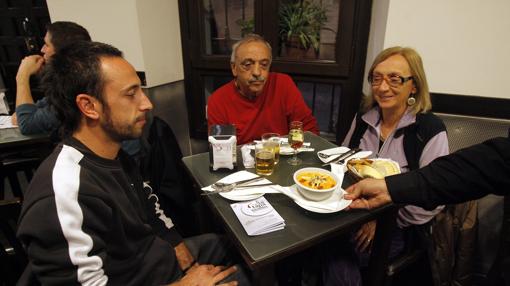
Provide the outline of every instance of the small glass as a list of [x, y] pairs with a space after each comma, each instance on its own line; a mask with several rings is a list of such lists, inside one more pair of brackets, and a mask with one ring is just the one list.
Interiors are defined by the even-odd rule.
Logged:
[[266, 143], [265, 147], [272, 149], [275, 155], [275, 164], [278, 164], [280, 155], [280, 134], [276, 133], [264, 133], [261, 138], [263, 143]]
[[274, 170], [275, 160], [275, 156], [274, 149], [270, 148], [263, 143], [255, 144], [255, 164], [256, 174], [264, 176], [268, 176], [272, 174]]
[[294, 154], [292, 158], [291, 158], [287, 161], [290, 165], [297, 166], [295, 165], [300, 165], [302, 161], [301, 159], [297, 158], [297, 149], [299, 149], [303, 144], [304, 139], [303, 130], [303, 126], [302, 122], [298, 121], [292, 121], [289, 128], [288, 141], [290, 145], [294, 150]]

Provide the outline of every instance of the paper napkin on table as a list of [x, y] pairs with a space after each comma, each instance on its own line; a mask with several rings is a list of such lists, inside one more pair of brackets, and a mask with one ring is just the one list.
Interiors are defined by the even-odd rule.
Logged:
[[0, 129], [4, 129], [17, 127], [17, 126], [12, 124], [12, 117], [10, 116], [6, 116], [0, 115]]
[[238, 218], [241, 224], [249, 236], [254, 236], [263, 234], [283, 229], [285, 225], [285, 221], [276, 211], [264, 197], [260, 197], [260, 198], [250, 201], [231, 204], [232, 209]]
[[[278, 190], [274, 189], [273, 186], [266, 186], [262, 187], [256, 188], [239, 189], [235, 189], [229, 192], [229, 195], [235, 196], [236, 195], [244, 196], [255, 193], [278, 193]], [[229, 175], [219, 180], [218, 182], [227, 183], [231, 183], [252, 178], [259, 177], [257, 174], [252, 173], [245, 170], [243, 170]], [[259, 181], [248, 184], [249, 185], [254, 185], [270, 183], [272, 182], [267, 179], [264, 179]], [[201, 189], [204, 191], [212, 191], [214, 190], [210, 185]]]
[[241, 148], [241, 152], [242, 156], [243, 164], [245, 168], [254, 168], [255, 166], [255, 160], [253, 156], [251, 154], [251, 150], [249, 146], [250, 145], [243, 145]]
[[341, 200], [341, 197], [343, 197], [343, 190], [342, 193], [334, 194], [330, 198], [323, 201], [311, 201], [307, 199], [300, 195], [294, 184], [293, 186], [280, 188], [280, 192], [286, 195], [292, 199], [300, 204], [313, 208], [331, 211], [337, 210]]

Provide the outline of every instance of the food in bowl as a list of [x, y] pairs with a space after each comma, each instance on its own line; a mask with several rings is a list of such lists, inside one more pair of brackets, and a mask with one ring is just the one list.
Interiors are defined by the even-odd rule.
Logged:
[[337, 176], [329, 171], [319, 168], [304, 168], [295, 172], [293, 177], [296, 184], [297, 188], [301, 195], [307, 199], [315, 201], [319, 201], [328, 199], [333, 193], [337, 186], [338, 182]]
[[391, 160], [383, 159], [352, 159], [347, 162], [347, 169], [355, 175], [361, 178], [370, 178], [381, 179], [387, 176], [401, 173], [400, 172], [400, 169], [397, 163]]
[[328, 174], [321, 172], [301, 172], [297, 177], [298, 182], [307, 187], [318, 190], [328, 189], [336, 185], [336, 182], [332, 176]]

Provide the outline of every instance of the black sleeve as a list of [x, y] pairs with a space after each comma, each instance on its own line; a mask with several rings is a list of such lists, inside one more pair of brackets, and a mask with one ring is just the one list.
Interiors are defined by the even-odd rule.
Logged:
[[158, 196], [153, 191], [151, 186], [143, 182], [137, 166], [131, 157], [121, 150], [119, 157], [122, 163], [124, 171], [127, 173], [136, 186], [138, 197], [144, 206], [148, 222], [151, 226], [155, 234], [172, 245], [174, 247], [184, 240], [176, 228], [171, 218], [167, 216], [160, 206], [160, 202]]
[[386, 177], [386, 183], [392, 199], [396, 203], [411, 204], [420, 206], [430, 209], [441, 204], [457, 203], [479, 198], [491, 193], [501, 195], [509, 194], [510, 190], [510, 138], [495, 138], [437, 159], [424, 168], [409, 173]]
[[159, 199], [156, 194], [153, 193], [152, 188], [148, 185], [144, 183], [144, 191], [147, 195], [146, 202], [146, 207], [149, 217], [149, 221], [156, 235], [170, 243], [174, 247], [175, 247], [184, 240], [176, 228], [171, 218], [166, 215], [164, 211], [160, 208]]

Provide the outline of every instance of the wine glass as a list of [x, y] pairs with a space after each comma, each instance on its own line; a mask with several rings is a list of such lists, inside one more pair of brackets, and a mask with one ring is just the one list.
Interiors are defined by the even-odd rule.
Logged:
[[293, 149], [294, 149], [294, 156], [287, 161], [290, 165], [296, 166], [294, 165], [300, 165], [302, 161], [301, 159], [297, 158], [297, 149], [301, 147], [303, 144], [304, 139], [303, 130], [303, 126], [302, 122], [298, 121], [292, 121], [290, 124], [289, 132], [288, 137], [288, 142]]

